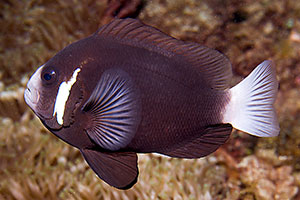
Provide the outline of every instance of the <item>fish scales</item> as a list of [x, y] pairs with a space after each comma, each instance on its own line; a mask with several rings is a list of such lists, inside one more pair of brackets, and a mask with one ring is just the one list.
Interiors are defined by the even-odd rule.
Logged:
[[230, 62], [224, 55], [217, 51], [192, 42], [184, 42], [171, 37], [154, 28], [133, 19], [116, 19], [102, 27], [93, 35], [69, 45], [40, 67], [36, 71], [29, 80], [24, 95], [25, 101], [46, 127], [54, 134], [67, 143], [79, 149], [88, 164], [100, 178], [110, 185], [120, 189], [128, 189], [136, 183], [138, 178], [138, 172], [137, 153], [158, 153], [177, 158], [199, 158], [208, 155], [216, 150], [229, 139], [232, 129], [236, 128], [252, 135], [263, 137], [275, 136], [279, 134], [279, 128], [275, 111], [273, 106], [278, 88], [278, 84], [274, 67], [272, 61], [265, 61], [256, 67], [251, 74], [233, 88], [229, 88], [232, 75]]
[[[129, 73], [134, 80], [135, 84], [139, 86], [139, 91], [142, 104], [142, 122], [133, 140], [127, 148], [141, 152], [152, 152], [161, 148], [167, 148], [176, 144], [180, 145], [181, 142], [193, 135], [201, 134], [205, 126], [212, 124], [217, 124], [221, 122], [220, 112], [223, 106], [222, 103], [226, 104], [225, 91], [214, 92], [205, 83], [202, 78], [195, 73], [196, 69], [191, 68], [184, 58], [176, 58], [176, 56], [170, 58], [155, 52], [150, 52], [146, 49], [138, 48], [120, 44], [116, 41], [102, 40], [98, 41], [94, 37], [89, 41], [96, 46], [97, 50], [93, 56], [101, 59], [101, 65], [109, 67], [114, 66], [123, 69]], [[96, 68], [87, 71], [91, 73], [86, 75], [90, 78], [83, 84], [91, 86], [90, 94], [95, 86], [94, 85], [100, 77], [102, 73], [95, 73], [97, 66], [93, 66]], [[103, 45], [103, 49], [99, 48], [97, 42]], [[86, 96], [90, 96], [87, 89]], [[85, 50], [92, 45], [88, 44]], [[108, 56], [113, 54], [114, 57]]]

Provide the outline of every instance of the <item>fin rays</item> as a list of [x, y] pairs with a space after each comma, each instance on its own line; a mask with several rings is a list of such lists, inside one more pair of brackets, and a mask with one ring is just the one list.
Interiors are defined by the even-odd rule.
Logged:
[[177, 40], [152, 27], [148, 26], [138, 20], [126, 18], [128, 19], [116, 19], [101, 28], [95, 33], [95, 37], [109, 37], [131, 46], [135, 46], [157, 52], [166, 56], [171, 57], [175, 55], [181, 55], [198, 73], [203, 75], [203, 78], [209, 86], [215, 89], [222, 90], [226, 89], [229, 87], [232, 74], [231, 69], [231, 65], [228, 59], [223, 55], [217, 51], [195, 43], [189, 42], [185, 42]]
[[279, 127], [275, 111], [273, 106], [276, 96], [278, 87], [278, 83], [276, 79], [275, 69], [274, 68], [271, 61], [265, 61], [256, 67], [250, 75], [237, 85], [231, 89], [230, 88], [231, 99], [225, 110], [224, 118], [223, 123], [231, 123], [233, 127], [253, 135], [257, 136], [266, 137], [277, 136], [279, 133]]
[[127, 145], [135, 135], [139, 121], [139, 105], [137, 93], [133, 86], [133, 84], [128, 74], [120, 70], [109, 70], [104, 72], [101, 78], [86, 104], [84, 105], [83, 110], [91, 115], [92, 122], [86, 130], [92, 140], [105, 149], [112, 150], [117, 150]]
[[98, 176], [107, 183], [112, 186], [121, 189], [127, 189], [133, 186], [137, 182], [138, 174], [137, 157], [136, 153], [128, 152], [111, 152], [109, 153], [105, 152], [101, 152], [96, 149], [80, 149], [82, 154], [89, 165]]
[[201, 133], [199, 133], [198, 137], [197, 137], [190, 141], [188, 141], [184, 144], [181, 145], [175, 149], [174, 150], [161, 152], [160, 153], [170, 156], [180, 158], [199, 158], [208, 155], [216, 150], [223, 144], [227, 141], [230, 136], [232, 130], [232, 126], [229, 124], [221, 124], [213, 126], [207, 127], [205, 131]]

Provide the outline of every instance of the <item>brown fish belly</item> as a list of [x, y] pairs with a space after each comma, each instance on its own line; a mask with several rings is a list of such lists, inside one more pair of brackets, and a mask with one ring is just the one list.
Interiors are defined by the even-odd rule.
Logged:
[[[136, 152], [163, 152], [169, 150], [175, 149], [182, 144], [197, 138], [201, 135], [207, 126], [221, 123], [221, 112], [223, 107], [226, 103], [226, 93], [223, 91], [217, 91], [210, 88], [206, 85], [198, 74], [188, 64], [183, 58], [166, 58], [160, 55], [152, 55], [157, 58], [146, 65], [147, 69], [136, 68], [137, 72], [144, 75], [139, 76], [135, 79], [140, 91], [142, 106], [142, 113], [141, 122], [137, 132], [131, 143], [127, 147]], [[149, 57], [147, 52], [143, 57]], [[141, 56], [137, 51], [137, 58]], [[146, 58], [149, 60], [153, 60], [153, 58]]]
[[[208, 126], [221, 123], [221, 115], [222, 109], [227, 102], [227, 95], [225, 91], [210, 88], [196, 68], [193, 68], [184, 57], [168, 52], [156, 52], [146, 49], [123, 44], [113, 40], [107, 39], [92, 38], [88, 45], [91, 51], [88, 55], [96, 57], [100, 60], [102, 68], [98, 70], [97, 65], [88, 65], [96, 69], [84, 70], [89, 73], [86, 85], [91, 86], [90, 93], [95, 86], [96, 81], [102, 75], [102, 70], [118, 68], [127, 72], [132, 78], [135, 84], [138, 89], [141, 103], [141, 120], [137, 132], [132, 140], [124, 150], [136, 152], [162, 152], [172, 150], [185, 143], [199, 137]], [[93, 46], [98, 49], [93, 50]]]

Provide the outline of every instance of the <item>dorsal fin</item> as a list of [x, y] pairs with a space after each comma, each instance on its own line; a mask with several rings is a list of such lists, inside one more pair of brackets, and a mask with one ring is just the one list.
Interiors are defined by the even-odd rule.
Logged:
[[128, 18], [126, 19], [116, 19], [99, 29], [95, 34], [99, 37], [111, 37], [120, 42], [129, 45], [147, 49], [164, 55], [170, 57], [181, 55], [192, 67], [197, 68], [197, 70], [211, 87], [215, 89], [225, 89], [229, 87], [232, 74], [230, 62], [224, 55], [217, 51], [193, 42], [184, 42], [169, 36], [155, 28], [144, 24], [138, 20]]

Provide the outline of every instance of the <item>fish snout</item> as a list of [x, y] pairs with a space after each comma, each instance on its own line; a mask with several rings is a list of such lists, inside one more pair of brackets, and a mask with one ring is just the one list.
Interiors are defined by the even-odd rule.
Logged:
[[25, 101], [31, 108], [38, 103], [40, 96], [39, 92], [38, 91], [35, 87], [30, 84], [30, 81], [27, 85], [27, 88], [25, 89], [24, 96]]
[[24, 98], [26, 103], [33, 109], [34, 109], [36, 104], [38, 103], [40, 98], [40, 94], [38, 89], [41, 84], [40, 82], [40, 78], [43, 65], [42, 66], [38, 68], [38, 69], [32, 76], [27, 84], [27, 87], [24, 93]]

